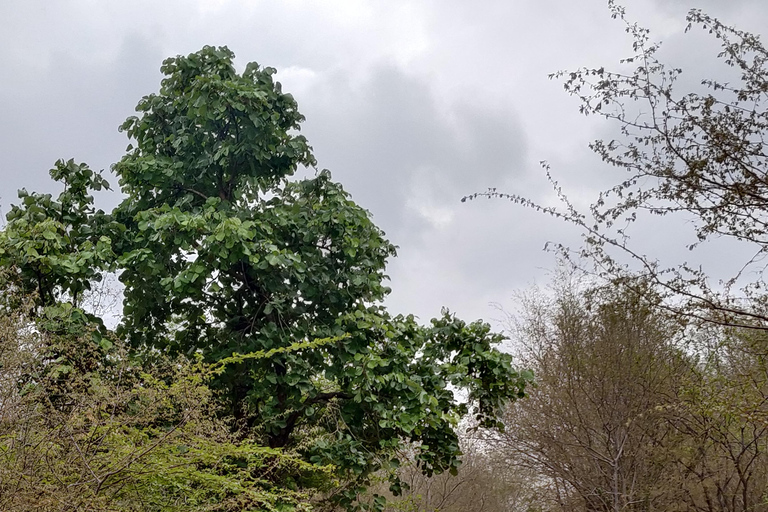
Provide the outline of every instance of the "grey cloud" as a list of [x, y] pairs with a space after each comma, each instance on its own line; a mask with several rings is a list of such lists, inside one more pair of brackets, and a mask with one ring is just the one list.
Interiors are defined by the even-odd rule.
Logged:
[[699, 0], [692, 2], [689, 0], [653, 0], [657, 7], [663, 11], [673, 15], [678, 15], [683, 14], [692, 9], [700, 9], [708, 14], [715, 16], [726, 16], [744, 10], [751, 9], [762, 4], [759, 0], [730, 0], [726, 1], [720, 0]]
[[[400, 248], [398, 257], [389, 264], [393, 292], [387, 302], [394, 311], [415, 313], [425, 319], [438, 315], [441, 304], [471, 318], [490, 314], [488, 302], [504, 302], [516, 287], [526, 286], [544, 260], [541, 249], [546, 241], [536, 227], [540, 216], [500, 201], [461, 204], [460, 197], [489, 187], [512, 188], [528, 181], [526, 137], [514, 113], [508, 107], [487, 105], [480, 92], [477, 97], [466, 96], [446, 105], [438, 101], [425, 78], [409, 75], [394, 66], [379, 65], [362, 82], [352, 82], [347, 74], [320, 75], [298, 98], [301, 110], [308, 117], [303, 131], [313, 145], [320, 167], [328, 167], [359, 204], [373, 212], [374, 220]], [[432, 223], [421, 211], [424, 207], [446, 217], [445, 225]]]
[[439, 204], [454, 207], [462, 195], [497, 184], [524, 169], [526, 156], [525, 138], [513, 114], [505, 110], [494, 111], [470, 98], [442, 109], [432, 94], [426, 81], [406, 74], [394, 67], [384, 66], [375, 70], [362, 85], [355, 86], [343, 75], [333, 75], [325, 78], [301, 104], [307, 117], [305, 132], [313, 145], [321, 167], [329, 167], [337, 180], [345, 184], [359, 203], [373, 212], [376, 220], [395, 236], [402, 237], [407, 218], [406, 204], [418, 191], [414, 187], [425, 186], [430, 188], [429, 193]]
[[[50, 189], [46, 172], [57, 158], [74, 157], [98, 169], [107, 167], [122, 155], [128, 140], [115, 130], [143, 95], [158, 89], [160, 61], [170, 55], [195, 51], [205, 44], [227, 44], [238, 56], [238, 67], [251, 60], [275, 67], [307, 117], [304, 128], [322, 167], [328, 167], [400, 248], [400, 257], [389, 266], [394, 291], [389, 303], [397, 311], [412, 311], [426, 318], [439, 313], [442, 304], [470, 318], [494, 316], [487, 303], [508, 301], [514, 290], [542, 277], [555, 261], [541, 250], [546, 241], [578, 242], [578, 234], [563, 224], [502, 201], [458, 202], [463, 195], [492, 187], [548, 200], [552, 193], [534, 161], [547, 158], [570, 196], [587, 205], [598, 189], [617, 180], [621, 171], [607, 168], [573, 141], [593, 135], [611, 138], [611, 128], [563, 115], [560, 105], [575, 111], [578, 103], [555, 99], [543, 85], [545, 72], [614, 55], [615, 44], [628, 44], [618, 23], [610, 26], [604, 0], [576, 5], [559, 0], [514, 3], [483, 0], [478, 5], [455, 1], [425, 1], [409, 12], [410, 2], [373, 2], [347, 9], [321, 3], [297, 4], [266, 1], [191, 3], [149, 0], [96, 3], [67, 1], [7, 0], [1, 3], [0, 67], [7, 75], [0, 85], [0, 202], [4, 209], [19, 187]], [[766, 9], [759, 0], [706, 0], [701, 6], [728, 22], [758, 31]], [[644, 0], [627, 7], [658, 20], [682, 19], [689, 5], [683, 1]], [[673, 33], [663, 50], [694, 74], [708, 71], [709, 60], [691, 56]], [[638, 230], [637, 240], [650, 251], [664, 247], [660, 237]], [[397, 17], [400, 11], [415, 13], [412, 26]], [[417, 38], [409, 39], [402, 27], [414, 28]]]
[[[4, 208], [15, 201], [16, 190], [23, 187], [32, 190], [52, 192], [57, 186], [50, 182], [47, 172], [57, 159], [70, 159], [87, 163], [96, 170], [106, 169], [122, 155], [128, 142], [124, 134], [118, 133], [118, 125], [132, 112], [139, 98], [157, 88], [159, 74], [157, 70], [161, 58], [158, 49], [142, 38], [133, 36], [125, 39], [116, 58], [108, 64], [75, 58], [65, 53], [54, 53], [49, 65], [35, 74], [30, 85], [22, 84], [0, 95], [0, 108], [6, 116], [0, 126], [0, 199]], [[102, 198], [106, 207], [118, 201], [117, 194]], [[111, 179], [112, 186], [116, 188], [115, 179]]]

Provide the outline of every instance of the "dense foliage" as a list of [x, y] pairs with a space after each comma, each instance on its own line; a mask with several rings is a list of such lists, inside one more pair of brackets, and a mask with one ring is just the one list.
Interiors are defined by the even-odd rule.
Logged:
[[331, 482], [332, 468], [308, 464], [295, 453], [270, 449], [251, 440], [241, 439], [217, 413], [215, 395], [207, 384], [227, 361], [211, 366], [178, 358], [155, 357], [141, 361], [128, 357], [121, 340], [104, 338], [97, 345], [92, 338], [94, 327], [72, 317], [65, 321], [77, 334], [56, 334], [44, 329], [30, 329], [31, 301], [23, 300], [14, 310], [4, 309], [0, 322], [0, 509], [11, 512], [50, 510], [128, 510], [143, 511], [214, 510], [221, 511], [310, 509], [311, 488]]
[[[59, 161], [50, 176], [65, 188], [58, 197], [22, 191], [0, 236], [0, 265], [8, 271], [2, 283], [7, 298], [34, 298], [29, 317], [42, 334], [62, 337], [69, 345], [54, 346], [43, 361], [56, 360], [61, 367], [74, 368], [78, 344], [94, 357], [74, 374], [86, 381], [114, 364], [133, 364], [136, 372], [157, 358], [201, 358], [203, 365], [219, 365], [204, 387], [212, 391], [208, 421], [223, 421], [238, 450], [257, 450], [238, 459], [237, 469], [224, 471], [234, 481], [249, 478], [272, 457], [300, 457], [303, 471], [323, 473], [330, 466], [339, 482], [329, 494], [331, 501], [347, 507], [369, 507], [359, 497], [378, 470], [389, 475], [394, 494], [402, 490], [396, 471], [402, 450], [412, 450], [419, 470], [427, 474], [456, 471], [460, 463], [457, 423], [468, 414], [482, 427], [499, 427], [502, 405], [523, 396], [530, 373], [517, 373], [511, 366], [511, 357], [494, 348], [503, 338], [481, 322], [467, 324], [447, 312], [424, 327], [411, 316], [390, 316], [380, 303], [387, 293], [384, 268], [396, 249], [325, 169], [306, 179], [291, 179], [299, 167], [316, 165], [308, 143], [298, 132], [302, 119], [295, 101], [273, 78], [275, 70], [250, 63], [241, 75], [233, 66], [233, 54], [226, 48], [204, 47], [200, 52], [164, 61], [161, 91], [144, 97], [122, 128], [132, 140], [126, 155], [113, 167], [126, 198], [111, 214], [94, 209], [92, 191], [109, 188], [104, 179], [83, 164]], [[112, 270], [125, 286], [122, 320], [114, 333], [84, 304], [92, 286]], [[219, 477], [224, 477], [213, 459], [228, 459], [209, 444], [199, 446], [192, 464], [213, 464]], [[110, 355], [113, 339], [131, 348], [120, 355]], [[301, 487], [291, 478], [274, 482], [290, 491]], [[102, 454], [114, 468], [119, 447]], [[181, 420], [163, 425], [174, 432], [187, 422]], [[88, 404], [72, 421], [93, 415]], [[220, 497], [208, 496], [198, 506], [217, 504]], [[314, 485], [317, 490], [328, 491], [328, 477]], [[155, 432], [146, 439], [151, 444], [166, 435]], [[156, 412], [140, 430], [153, 429]], [[19, 307], [18, 301], [6, 300], [10, 312]], [[121, 396], [120, 386], [105, 393]], [[110, 426], [125, 418], [111, 415]], [[372, 503], [381, 510], [383, 498]]]

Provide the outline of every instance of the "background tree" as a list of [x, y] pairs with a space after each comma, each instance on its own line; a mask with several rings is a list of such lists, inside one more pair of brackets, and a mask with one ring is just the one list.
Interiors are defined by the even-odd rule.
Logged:
[[539, 506], [545, 499], [541, 496], [548, 491], [541, 486], [538, 474], [517, 464], [511, 464], [508, 454], [491, 445], [469, 429], [461, 434], [462, 464], [456, 475], [445, 473], [428, 477], [412, 464], [405, 464], [400, 470], [401, 477], [408, 486], [401, 496], [393, 499], [387, 505], [386, 511], [423, 512], [461, 512], [469, 510], [474, 512], [543, 511]]
[[674, 470], [671, 465], [667, 474], [678, 483], [680, 493], [675, 510], [698, 511], [737, 511], [760, 510], [765, 507], [768, 494], [768, 368], [766, 364], [766, 341], [762, 332], [729, 329], [724, 332], [706, 333], [718, 342], [709, 353], [702, 352], [702, 357], [694, 372], [689, 372], [675, 401], [661, 411], [662, 416], [673, 429], [670, 438], [675, 447], [669, 451], [674, 457]]
[[646, 299], [620, 286], [584, 289], [567, 280], [558, 282], [552, 298], [539, 293], [524, 296], [521, 314], [516, 323], [513, 337], [519, 344], [523, 361], [535, 370], [537, 383], [529, 398], [508, 410], [506, 431], [490, 438], [491, 449], [503, 451], [511, 463], [534, 471], [533, 480], [546, 483], [550, 489], [540, 497], [543, 509], [598, 511], [641, 510], [668, 510], [675, 504], [668, 481], [673, 462], [668, 454], [673, 447], [668, 440], [670, 428], [658, 412], [668, 406], [680, 387], [680, 379], [689, 372], [691, 363], [673, 344], [681, 333], [680, 325], [646, 305]]

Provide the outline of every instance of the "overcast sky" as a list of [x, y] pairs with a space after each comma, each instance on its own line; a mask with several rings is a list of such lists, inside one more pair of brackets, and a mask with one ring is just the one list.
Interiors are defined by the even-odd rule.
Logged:
[[[105, 170], [122, 156], [128, 141], [117, 129], [142, 96], [158, 89], [163, 58], [196, 51], [204, 45], [227, 45], [235, 52], [240, 70], [250, 61], [277, 68], [284, 90], [293, 94], [307, 119], [302, 130], [313, 146], [320, 168], [328, 168], [399, 248], [399, 256], [388, 265], [393, 292], [387, 303], [396, 312], [413, 312], [426, 321], [446, 306], [468, 320], [500, 318], [492, 303], [514, 310], [514, 292], [534, 283], [545, 283], [555, 257], [542, 250], [547, 241], [576, 243], [579, 233], [555, 221], [501, 201], [459, 202], [462, 196], [491, 187], [551, 202], [551, 193], [538, 162], [545, 159], [576, 203], [588, 205], [601, 187], [618, 180], [617, 171], [603, 165], [586, 147], [596, 137], [609, 137], [615, 127], [578, 115], [578, 105], [548, 73], [585, 65], [609, 67], [632, 52], [621, 22], [611, 21], [605, 0], [434, 0], [430, 1], [276, 0], [1, 0], [0, 11], [0, 211], [5, 215], [19, 188], [55, 192], [46, 172], [58, 158], [74, 159]], [[709, 70], [718, 48], [699, 33], [684, 34], [686, 10], [697, 6], [731, 24], [757, 32], [768, 25], [768, 4], [763, 0], [706, 0], [693, 5], [681, 0], [627, 0], [628, 15], [653, 29], [653, 38], [664, 40], [664, 55], [694, 74]], [[664, 247], [676, 234], [648, 227], [636, 236], [650, 247]], [[119, 202], [118, 194], [98, 198], [105, 209]]]

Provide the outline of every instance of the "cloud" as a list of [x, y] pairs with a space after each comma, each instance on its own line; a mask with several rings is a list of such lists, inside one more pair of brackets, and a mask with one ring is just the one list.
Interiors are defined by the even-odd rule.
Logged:
[[377, 220], [389, 231], [401, 236], [409, 216], [416, 212], [453, 207], [463, 195], [498, 183], [522, 172], [527, 157], [525, 137], [513, 112], [489, 109], [480, 102], [476, 104], [460, 101], [446, 107], [437, 101], [426, 80], [406, 73], [394, 66], [380, 65], [361, 83], [352, 83], [347, 75], [333, 73], [316, 80], [302, 102], [307, 120], [304, 131], [313, 145], [321, 167], [328, 167], [362, 205], [371, 210]]
[[719, 17], [736, 15], [747, 10], [752, 10], [762, 7], [764, 3], [758, 0], [730, 0], [726, 1], [718, 0], [702, 0], [692, 3], [688, 0], [654, 0], [655, 6], [663, 12], [675, 15], [683, 14], [692, 9], [700, 9], [708, 14]]
[[[387, 302], [394, 311], [415, 313], [426, 319], [439, 314], [442, 305], [474, 318], [494, 312], [489, 303], [506, 301], [517, 287], [527, 286], [538, 267], [552, 268], [554, 259], [542, 252], [544, 242], [539, 215], [502, 201], [460, 203], [460, 197], [494, 186], [513, 189], [540, 178], [537, 165], [531, 174], [526, 136], [515, 113], [502, 105], [487, 105], [482, 97], [461, 98], [449, 103], [440, 100], [427, 79], [391, 65], [379, 65], [364, 79], [353, 82], [348, 75], [338, 73], [312, 77], [311, 85], [301, 95], [307, 120], [304, 131], [314, 146], [320, 167], [327, 167], [361, 205], [373, 212], [374, 219], [400, 247], [398, 257], [388, 265], [394, 291]], [[568, 231], [567, 227], [543, 220], [551, 229], [550, 234]]]
[[[0, 94], [0, 109], [5, 115], [0, 127], [0, 168], [3, 178], [0, 188], [1, 201], [4, 206], [14, 202], [18, 188], [51, 192], [59, 188], [49, 180], [46, 171], [51, 168], [56, 160], [73, 158], [77, 161], [87, 163], [94, 169], [106, 169], [122, 155], [128, 142], [124, 134], [118, 133], [118, 126], [133, 110], [139, 98], [158, 87], [159, 74], [156, 70], [161, 56], [157, 48], [150, 42], [141, 37], [128, 35], [123, 41], [114, 57], [106, 62], [91, 60], [64, 51], [51, 53], [46, 65], [29, 69], [27, 79], [15, 83], [15, 87]], [[106, 200], [113, 205], [118, 199], [114, 197]], [[116, 180], [111, 179], [112, 186], [116, 188]]]
[[[196, 51], [204, 45], [228, 45], [237, 55], [241, 70], [249, 60], [276, 67], [285, 90], [294, 94], [307, 119], [303, 130], [314, 147], [321, 167], [328, 167], [400, 248], [400, 257], [391, 263], [393, 309], [431, 316], [444, 304], [470, 317], [492, 314], [486, 303], [507, 301], [515, 289], [545, 275], [539, 268], [552, 268], [554, 261], [541, 250], [546, 241], [578, 241], [578, 234], [563, 224], [501, 201], [459, 203], [461, 196], [493, 187], [554, 204], [553, 194], [537, 163], [549, 159], [555, 176], [579, 205], [588, 205], [600, 190], [620, 177], [585, 148], [596, 137], [612, 138], [616, 128], [593, 116], [579, 116], [577, 101], [562, 92], [561, 84], [546, 77], [557, 69], [609, 65], [632, 52], [622, 23], [611, 20], [603, 0], [576, 3], [559, 0], [520, 2], [433, 0], [414, 2], [403, 0], [330, 0], [322, 2], [252, 0], [179, 1], [9, 0], [0, 3], [0, 63], [5, 75], [0, 85], [0, 203], [5, 208], [20, 187], [52, 191], [46, 172], [57, 158], [73, 158], [103, 169], [121, 157], [128, 140], [115, 130], [143, 95], [158, 90], [160, 62], [168, 56]], [[710, 60], [699, 58], [700, 33], [681, 36], [687, 5], [682, 1], [638, 0], [627, 7], [666, 41], [664, 54], [690, 71], [683, 80], [708, 72]], [[725, 21], [755, 31], [762, 30], [768, 6], [757, 0], [707, 1], [700, 5]], [[651, 250], [668, 241], [638, 229], [638, 241]], [[117, 198], [102, 198], [104, 207]]]

